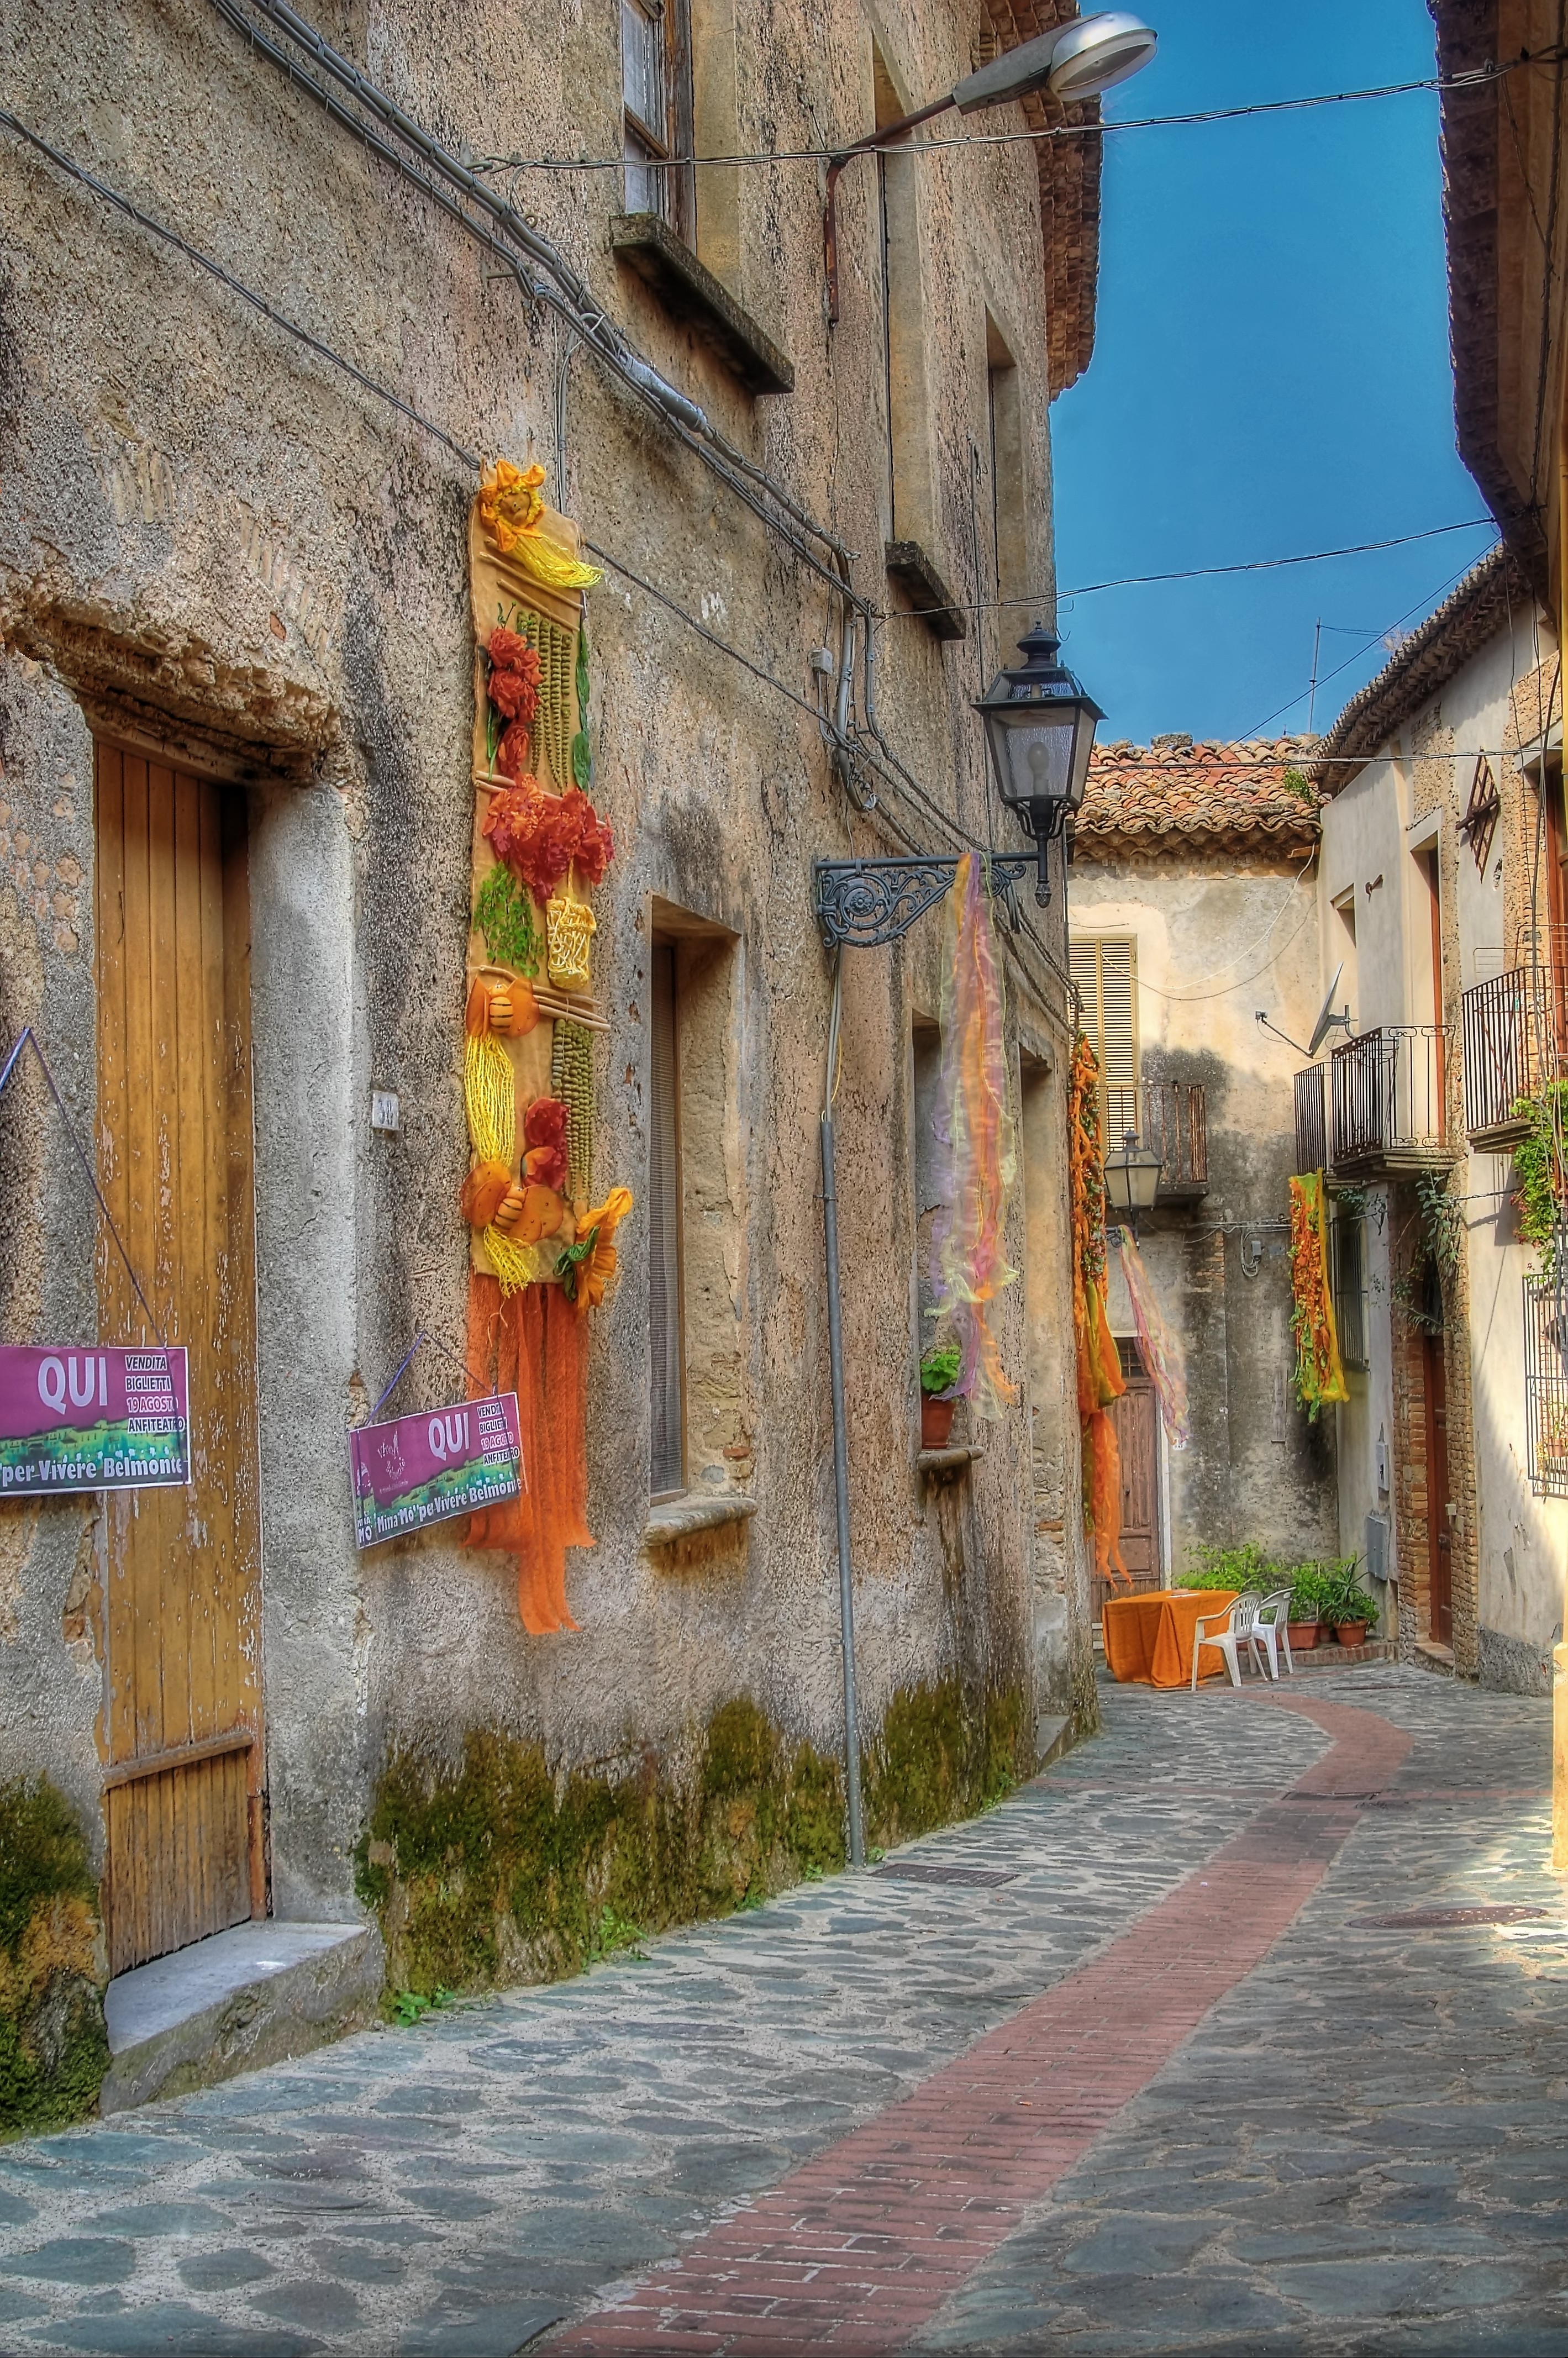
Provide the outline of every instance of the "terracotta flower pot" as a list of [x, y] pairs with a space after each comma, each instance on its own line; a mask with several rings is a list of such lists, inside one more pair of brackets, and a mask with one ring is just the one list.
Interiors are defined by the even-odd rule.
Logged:
[[1335, 1624], [1335, 1636], [1340, 1646], [1357, 1647], [1367, 1642], [1368, 1625], [1359, 1621]]
[[955, 1401], [923, 1394], [921, 1407], [921, 1432], [922, 1446], [926, 1449], [940, 1449], [948, 1445], [953, 1420]]
[[1287, 1628], [1289, 1642], [1293, 1652], [1315, 1648], [1320, 1640], [1321, 1625], [1315, 1621], [1309, 1622], [1288, 1622]]

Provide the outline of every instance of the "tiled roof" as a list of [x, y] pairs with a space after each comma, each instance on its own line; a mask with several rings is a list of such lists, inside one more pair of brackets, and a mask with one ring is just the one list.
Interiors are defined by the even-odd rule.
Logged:
[[1181, 734], [1157, 737], [1146, 747], [1125, 741], [1098, 746], [1093, 755], [1085, 801], [1074, 827], [1079, 858], [1115, 845], [1124, 851], [1261, 843], [1272, 849], [1306, 850], [1318, 835], [1317, 794], [1305, 786], [1304, 773], [1319, 741], [1309, 736], [1237, 743], [1199, 742]]
[[[1076, 126], [1079, 136], [1038, 139], [1037, 151], [1046, 290], [1045, 308], [1049, 389], [1052, 398], [1076, 382], [1087, 366], [1094, 346], [1099, 237], [1102, 136], [1098, 99], [1064, 104], [1046, 91], [1021, 102], [1025, 121], [1033, 132]], [[984, 0], [989, 30], [976, 51], [975, 65], [1078, 16], [1077, 0]]]
[[1471, 569], [1446, 600], [1406, 638], [1383, 669], [1346, 704], [1315, 750], [1312, 775], [1326, 799], [1349, 783], [1365, 762], [1373, 759], [1403, 725], [1428, 706], [1469, 659], [1502, 632], [1515, 626], [1525, 638], [1534, 612], [1534, 594], [1519, 558], [1499, 543]]

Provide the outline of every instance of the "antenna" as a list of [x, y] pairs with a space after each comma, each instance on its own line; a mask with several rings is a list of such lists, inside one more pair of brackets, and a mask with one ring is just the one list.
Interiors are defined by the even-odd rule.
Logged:
[[1326, 1035], [1332, 1029], [1340, 1028], [1347, 1033], [1351, 1026], [1348, 1006], [1338, 1013], [1333, 1012], [1333, 1002], [1344, 972], [1344, 960], [1340, 961], [1329, 985], [1311, 1034], [1306, 1053], [1309, 1060], [1315, 1056]]

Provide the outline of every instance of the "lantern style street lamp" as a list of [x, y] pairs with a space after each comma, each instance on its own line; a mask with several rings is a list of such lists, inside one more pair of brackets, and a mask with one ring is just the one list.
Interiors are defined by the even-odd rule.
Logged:
[[1019, 643], [1023, 665], [1002, 671], [975, 708], [981, 714], [1000, 795], [1037, 846], [1036, 902], [1043, 907], [1050, 903], [1048, 846], [1083, 803], [1096, 729], [1104, 714], [1072, 673], [1057, 662], [1059, 639], [1038, 622]]
[[1153, 1207], [1162, 1170], [1162, 1158], [1152, 1148], [1141, 1148], [1136, 1131], [1126, 1131], [1121, 1154], [1106, 1157], [1103, 1167], [1107, 1198], [1112, 1209], [1130, 1217], [1134, 1240], [1139, 1239], [1138, 1215]]

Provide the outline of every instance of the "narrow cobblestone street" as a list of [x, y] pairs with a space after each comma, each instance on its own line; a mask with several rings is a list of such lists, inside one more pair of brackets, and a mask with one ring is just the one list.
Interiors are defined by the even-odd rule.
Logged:
[[[1108, 1688], [1104, 1732], [984, 1819], [914, 1845], [860, 1882], [825, 1882], [553, 1988], [524, 1990], [79, 2132], [12, 2147], [0, 2162], [0, 2320], [6, 2349], [287, 2358], [324, 2350], [427, 2358], [503, 2358], [530, 2342], [568, 2350], [858, 2349], [1568, 2353], [1568, 2266], [1562, 2220], [1568, 1939], [1560, 1885], [1544, 1871], [1548, 1706], [1386, 1666], [1191, 1697]], [[1408, 1912], [1476, 1906], [1525, 1910], [1505, 1923], [1388, 1924]]]

